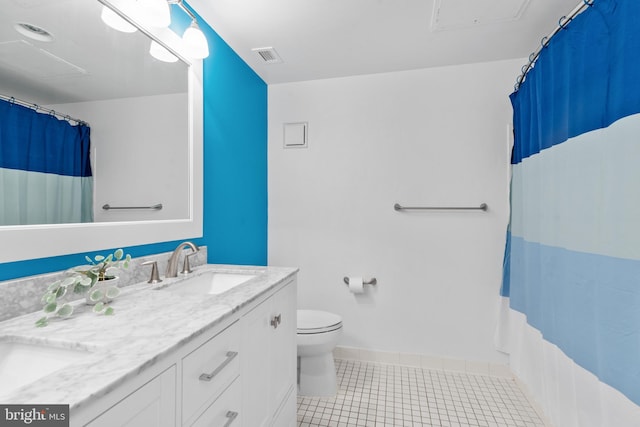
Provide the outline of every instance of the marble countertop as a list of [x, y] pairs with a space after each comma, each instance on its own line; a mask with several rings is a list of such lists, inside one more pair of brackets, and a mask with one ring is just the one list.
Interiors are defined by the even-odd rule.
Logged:
[[180, 286], [180, 282], [210, 271], [249, 274], [255, 273], [256, 277], [219, 295], [181, 295], [177, 297], [170, 291], [155, 288], [159, 286], [142, 283], [124, 288], [120, 296], [110, 304], [115, 310], [115, 315], [107, 316], [94, 314], [84, 300], [75, 302], [75, 314], [69, 319], [52, 318], [47, 327], [38, 328], [33, 324], [44, 314], [37, 312], [0, 322], [0, 342], [12, 342], [43, 345], [86, 351], [87, 355], [71, 365], [1, 397], [3, 404], [20, 404], [45, 402], [49, 404], [69, 404], [72, 411], [104, 395], [129, 379], [134, 377], [183, 345], [229, 318], [237, 311], [295, 274], [298, 269], [281, 267], [262, 267], [207, 264], [196, 268], [189, 276], [163, 280], [160, 286]]

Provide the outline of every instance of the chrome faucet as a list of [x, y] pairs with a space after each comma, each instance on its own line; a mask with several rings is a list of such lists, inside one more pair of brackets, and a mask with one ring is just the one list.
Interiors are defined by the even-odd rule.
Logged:
[[[199, 248], [192, 242], [187, 241], [180, 244], [174, 251], [168, 261], [166, 273], [165, 278], [172, 278], [177, 277], [178, 263], [181, 254], [184, 247], [188, 246], [192, 249], [192, 253], [185, 255], [188, 257], [198, 252]], [[183, 272], [190, 272], [189, 268], [187, 268], [188, 264], [188, 258], [185, 258], [185, 268]]]

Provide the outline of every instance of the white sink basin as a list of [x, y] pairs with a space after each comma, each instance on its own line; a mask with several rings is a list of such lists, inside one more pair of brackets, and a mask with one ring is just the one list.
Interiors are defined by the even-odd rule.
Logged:
[[0, 398], [9, 394], [21, 387], [35, 381], [87, 357], [88, 351], [68, 349], [43, 345], [19, 343], [6, 341], [0, 341]]
[[172, 284], [166, 287], [160, 289], [186, 295], [189, 294], [202, 294], [217, 295], [225, 292], [256, 277], [256, 274], [235, 273], [207, 272], [202, 274], [180, 282]]

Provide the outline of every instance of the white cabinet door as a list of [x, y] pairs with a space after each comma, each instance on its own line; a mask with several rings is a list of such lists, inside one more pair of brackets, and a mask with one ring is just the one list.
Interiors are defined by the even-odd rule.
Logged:
[[[296, 293], [295, 280], [256, 307], [242, 318], [242, 340], [241, 379], [243, 387], [243, 425], [247, 427], [260, 427], [272, 425], [276, 414], [280, 409], [291, 412], [288, 404], [286, 409], [281, 407], [296, 383]], [[295, 400], [292, 409], [295, 413]]]
[[296, 337], [297, 329], [296, 306], [297, 302], [296, 289], [295, 285], [288, 285], [272, 297], [272, 315], [278, 319], [278, 327], [272, 330], [271, 339], [270, 391], [271, 405], [275, 412], [283, 403], [296, 383], [296, 374], [297, 356]]
[[270, 318], [270, 300], [266, 300], [242, 318], [242, 327], [243, 331], [241, 349], [243, 356], [241, 360], [241, 372], [240, 377], [243, 387], [242, 409], [243, 415], [243, 425], [259, 427], [267, 426], [271, 417], [270, 410], [270, 402], [268, 398], [269, 386], [269, 360], [271, 333]]
[[120, 426], [137, 427], [144, 426], [175, 427], [176, 423], [175, 403], [176, 383], [176, 369], [174, 365], [129, 395], [88, 424], [91, 427], [116, 427]]

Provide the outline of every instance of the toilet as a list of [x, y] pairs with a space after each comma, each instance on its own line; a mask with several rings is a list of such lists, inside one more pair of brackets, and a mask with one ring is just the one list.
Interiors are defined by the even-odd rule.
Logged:
[[337, 384], [335, 366], [332, 352], [342, 334], [342, 318], [338, 315], [329, 312], [314, 310], [297, 310], [297, 345], [298, 367], [298, 394], [302, 396], [314, 396], [323, 397], [334, 396], [337, 391]]

